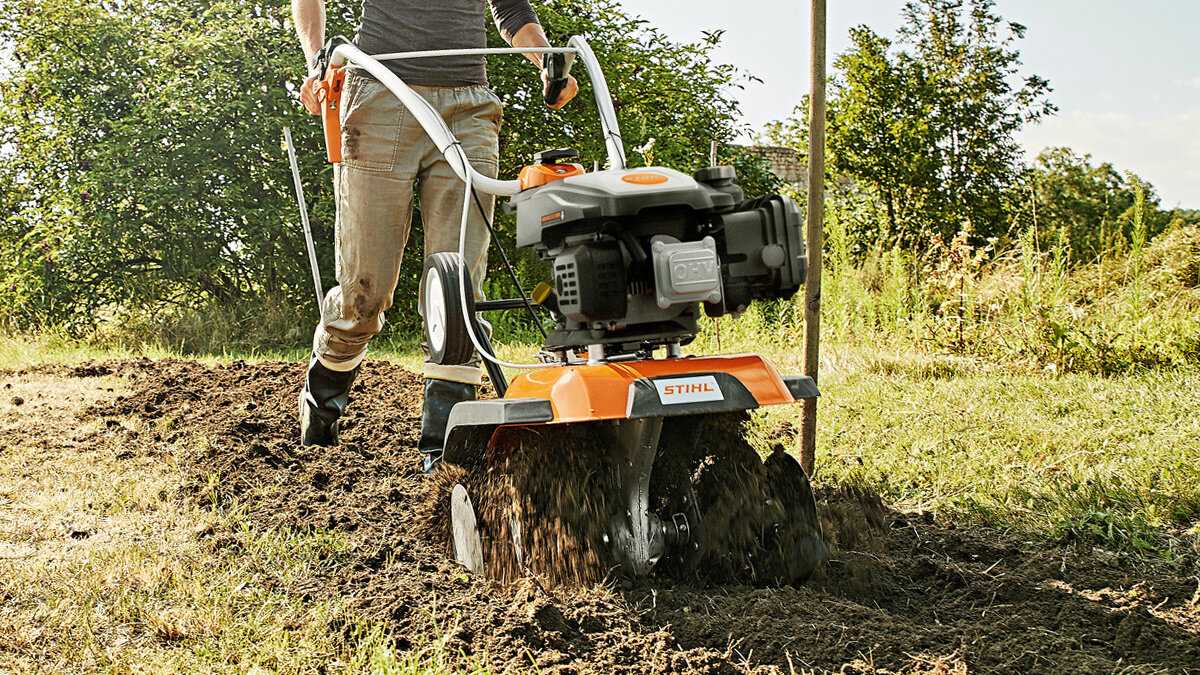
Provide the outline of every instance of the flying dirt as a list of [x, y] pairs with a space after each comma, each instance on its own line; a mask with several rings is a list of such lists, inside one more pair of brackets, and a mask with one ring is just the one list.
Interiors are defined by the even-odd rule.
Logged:
[[[608, 524], [624, 516], [622, 465], [613, 459], [608, 430], [600, 422], [554, 431], [552, 442], [543, 437], [548, 431], [537, 428], [515, 428], [495, 434], [484, 453], [465, 465], [444, 464], [433, 478], [426, 493], [428, 521], [424, 530], [453, 543], [452, 529], [438, 505], [446, 504], [455, 485], [467, 486], [467, 493], [476, 495], [486, 575], [509, 582], [531, 573], [552, 584], [589, 585], [620, 574], [622, 562], [610, 549]], [[681, 514], [677, 522], [689, 523], [681, 551], [655, 563], [655, 577], [702, 584], [739, 583], [779, 585], [804, 582], [827, 555], [808, 481], [799, 465], [779, 446], [765, 464], [745, 441], [743, 413], [671, 420], [665, 426], [646, 494], [651, 512]]]

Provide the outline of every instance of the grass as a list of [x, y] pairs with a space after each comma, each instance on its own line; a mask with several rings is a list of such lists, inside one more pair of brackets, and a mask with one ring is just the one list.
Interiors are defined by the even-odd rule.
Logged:
[[[309, 599], [298, 587], [307, 579], [343, 564], [347, 543], [342, 532], [323, 530], [262, 529], [247, 521], [237, 504], [221, 508], [182, 497], [181, 470], [172, 454], [149, 456], [124, 453], [137, 434], [154, 432], [135, 419], [116, 420], [120, 431], [97, 419], [77, 428], [73, 415], [84, 406], [120, 393], [121, 381], [114, 378], [81, 380], [36, 375], [5, 379], [25, 404], [0, 403], [0, 427], [9, 432], [17, 425], [61, 436], [61, 448], [32, 442], [9, 444], [0, 455], [0, 637], [0, 672], [108, 672], [305, 673], [314, 671], [409, 673], [445, 672], [464, 662], [476, 672], [485, 672], [477, 661], [459, 661], [433, 638], [398, 656], [377, 625], [355, 618], [341, 598]], [[80, 356], [67, 349], [46, 355], [50, 360]], [[232, 539], [214, 540], [213, 532], [236, 532]]]
[[[856, 369], [828, 373], [822, 387], [819, 423], [818, 483], [866, 485], [900, 508], [932, 511], [946, 521], [1015, 530], [1033, 538], [1098, 545], [1117, 550], [1176, 558], [1200, 554], [1200, 401], [1200, 370], [1149, 371], [1115, 378], [1081, 374], [1054, 376], [973, 368], [956, 360], [909, 360], [870, 356]], [[771, 409], [763, 413], [757, 429], [762, 439], [789, 438], [800, 423], [795, 409]]]
[[[1042, 541], [1104, 546], [1113, 550], [1173, 559], [1200, 559], [1200, 367], [1144, 368], [1123, 374], [1065, 373], [1013, 363], [998, 363], [974, 356], [867, 348], [860, 344], [831, 343], [823, 346], [816, 483], [827, 485], [861, 485], [877, 492], [889, 503], [905, 509], [931, 511], [944, 520], [1011, 530]], [[802, 356], [786, 342], [757, 340], [724, 327], [724, 351], [754, 351], [768, 356], [783, 372], [800, 373]], [[798, 408], [783, 407], [764, 410], [756, 418], [755, 439], [763, 450], [776, 441], [795, 448], [800, 421]]]
[[[856, 485], [870, 488], [896, 507], [933, 512], [943, 520], [1001, 528], [1044, 541], [1097, 545], [1124, 552], [1200, 563], [1200, 365], [1138, 368], [1111, 375], [1092, 372], [1071, 372], [942, 351], [895, 348], [882, 339], [876, 348], [857, 342], [828, 342], [822, 348], [816, 483], [826, 485]], [[721, 331], [723, 352], [755, 352], [767, 356], [785, 373], [801, 373], [802, 361], [798, 337], [762, 340], [762, 317], [750, 315], [746, 327], [725, 319]], [[775, 441], [796, 448], [800, 417], [798, 407], [764, 409], [756, 418], [755, 439], [764, 452]], [[709, 324], [691, 352], [715, 352], [716, 326]]]
[[[853, 259], [835, 213], [830, 222], [830, 250], [823, 286], [822, 326], [824, 339], [846, 344], [871, 344], [903, 352], [946, 353], [977, 357], [1008, 366], [1101, 374], [1117, 374], [1158, 367], [1200, 366], [1200, 228], [1183, 226], [1168, 230], [1149, 242], [1136, 238], [1131, 249], [1088, 264], [1071, 265], [1064, 241], [1047, 251], [1038, 250], [1031, 232], [1026, 234], [1015, 249], [1000, 254], [972, 246], [964, 232], [947, 244], [938, 239], [919, 258], [899, 250], [871, 251], [861, 260]], [[799, 304], [795, 302], [750, 309], [746, 331], [770, 339], [796, 339], [801, 330]]]

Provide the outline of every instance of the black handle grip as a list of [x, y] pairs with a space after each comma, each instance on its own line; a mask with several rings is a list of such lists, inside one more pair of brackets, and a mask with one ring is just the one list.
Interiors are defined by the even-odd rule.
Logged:
[[566, 77], [558, 79], [550, 80], [545, 95], [545, 104], [550, 105], [555, 104], [566, 86], [568, 81]]
[[568, 83], [569, 74], [573, 59], [569, 59], [568, 54], [554, 53], [552, 54], [544, 54], [542, 59], [543, 69], [548, 84], [545, 93], [544, 100], [547, 105], [552, 105], [556, 103]]

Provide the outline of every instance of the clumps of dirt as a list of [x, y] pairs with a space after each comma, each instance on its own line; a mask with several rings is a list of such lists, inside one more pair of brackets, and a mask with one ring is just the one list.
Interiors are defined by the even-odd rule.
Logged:
[[[532, 574], [551, 587], [588, 586], [608, 580], [626, 583], [628, 573], [610, 542], [620, 537], [629, 507], [621, 500], [637, 478], [621, 476], [638, 461], [621, 455], [619, 429], [609, 422], [506, 429], [476, 435], [455, 458], [462, 465], [446, 465], [429, 481], [415, 513], [433, 541], [450, 541], [445, 512], [454, 483], [464, 483], [473, 502], [488, 577], [504, 582]], [[779, 447], [765, 463], [746, 440], [747, 415], [742, 413], [667, 420], [661, 433], [665, 440], [657, 451], [649, 485], [651, 510], [682, 533], [669, 543], [655, 570], [655, 576], [706, 585], [745, 583], [771, 585], [803, 582], [826, 557], [809, 483], [798, 463]]]
[[[1195, 672], [1200, 662], [1200, 633], [1193, 601], [1196, 580], [1174, 567], [1092, 551], [1045, 547], [988, 529], [956, 527], [925, 514], [895, 512], [864, 491], [817, 491], [822, 524], [833, 546], [828, 563], [805, 586], [780, 588], [712, 587], [667, 579], [627, 589], [598, 586], [556, 589], [523, 576], [507, 586], [467, 575], [449, 559], [428, 503], [430, 485], [417, 474], [420, 379], [395, 365], [371, 361], [363, 367], [338, 448], [300, 448], [295, 404], [304, 364], [267, 363], [208, 366], [188, 361], [140, 361], [105, 364], [133, 393], [111, 404], [97, 404], [89, 415], [105, 418], [133, 415], [155, 422], [130, 451], [171, 452], [185, 460], [195, 500], [227, 504], [236, 499], [260, 528], [326, 528], [343, 532], [351, 548], [314, 577], [290, 581], [298, 592], [347, 597], [359, 614], [388, 623], [401, 650], [444, 635], [449, 652], [476, 656], [497, 671], [604, 672], [791, 672], [805, 670], [852, 672]], [[208, 536], [213, 545], [238, 537], [236, 531]]]
[[186, 447], [190, 453], [191, 482], [197, 497], [226, 506], [236, 500], [263, 526], [339, 529], [352, 532], [365, 526], [370, 533], [409, 511], [406, 507], [417, 481], [417, 442], [421, 393], [419, 376], [385, 364], [367, 364], [351, 394], [362, 402], [341, 421], [343, 444], [330, 448], [300, 446], [297, 401], [305, 364], [235, 362], [219, 368], [188, 361], [143, 361], [114, 364], [114, 371], [131, 380], [135, 392], [92, 414], [141, 416], [166, 430], [161, 441]]
[[[441, 461], [433, 472], [420, 486], [420, 497], [414, 502], [412, 515], [416, 535], [430, 542], [450, 542], [452, 535], [451, 521], [446, 517], [445, 508], [450, 502], [451, 494], [455, 485], [469, 483], [469, 472], [461, 466]], [[447, 555], [453, 554], [448, 544], [445, 549]], [[473, 503], [479, 498], [472, 497]], [[481, 444], [487, 439], [480, 439]]]
[[586, 429], [563, 427], [550, 445], [538, 429], [516, 429], [472, 432], [457, 460], [463, 464], [441, 463], [430, 477], [423, 481], [413, 515], [416, 531], [429, 542], [445, 542], [446, 555], [451, 555], [451, 525], [446, 512], [454, 485], [463, 483], [471, 499], [480, 533], [486, 576], [502, 583], [533, 575], [548, 586], [584, 586], [602, 582], [613, 565], [604, 554], [602, 527], [607, 520], [607, 495], [599, 484], [610, 469], [605, 452]]
[[617, 467], [600, 431], [589, 426], [572, 426], [504, 429], [478, 448], [478, 461], [468, 464], [464, 483], [476, 504], [487, 576], [504, 582], [532, 574], [551, 586], [585, 586], [602, 582], [616, 564], [605, 545], [606, 526], [616, 509]]
[[72, 367], [69, 372], [72, 377], [82, 378], [97, 377], [104, 377], [112, 374], [112, 369], [106, 365], [91, 363], [91, 362]]

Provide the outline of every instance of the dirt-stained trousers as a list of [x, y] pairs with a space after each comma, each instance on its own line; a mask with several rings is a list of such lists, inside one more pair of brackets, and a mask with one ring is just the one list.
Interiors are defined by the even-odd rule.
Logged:
[[[335, 372], [352, 370], [364, 359], [369, 341], [381, 331], [398, 281], [403, 252], [410, 233], [414, 189], [418, 190], [424, 234], [424, 255], [458, 250], [464, 184], [400, 101], [374, 79], [351, 68], [343, 91], [343, 163], [335, 167], [337, 214], [335, 239], [337, 284], [324, 298], [324, 321], [316, 329], [313, 349], [320, 362]], [[496, 177], [498, 162], [498, 135], [502, 112], [501, 102], [486, 85], [456, 87], [411, 87], [438, 110], [464, 149], [472, 165], [485, 176]], [[482, 281], [485, 275], [489, 234], [479, 210], [472, 205], [465, 250], [477, 300], [482, 298]], [[481, 383], [480, 365], [446, 366], [427, 362], [423, 373], [428, 378], [475, 384]], [[494, 196], [478, 193], [487, 219], [493, 218]]]

